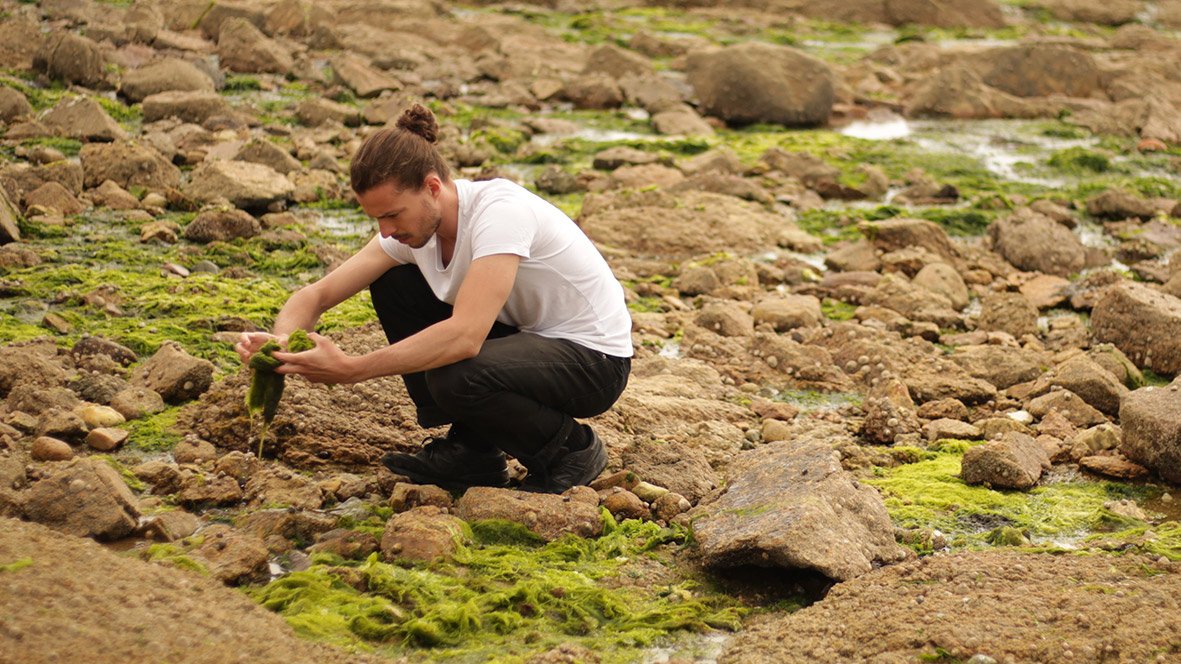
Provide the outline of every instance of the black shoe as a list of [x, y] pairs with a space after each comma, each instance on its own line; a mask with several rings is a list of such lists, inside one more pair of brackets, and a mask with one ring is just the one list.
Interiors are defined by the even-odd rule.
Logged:
[[382, 456], [382, 463], [394, 473], [405, 476], [417, 484], [433, 484], [452, 491], [461, 491], [473, 486], [504, 487], [508, 485], [509, 476], [505, 454], [498, 450], [482, 451], [450, 438], [427, 439], [421, 450], [412, 454], [392, 452]]
[[574, 486], [587, 485], [598, 477], [606, 467], [608, 459], [605, 447], [596, 434], [590, 429], [591, 441], [584, 449], [574, 451], [560, 450], [555, 459], [544, 469], [530, 470], [520, 488], [524, 491], [560, 494]]

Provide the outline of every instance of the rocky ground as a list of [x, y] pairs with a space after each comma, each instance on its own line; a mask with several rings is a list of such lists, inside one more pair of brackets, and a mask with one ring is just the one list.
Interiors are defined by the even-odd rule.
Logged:
[[[1181, 119], [1181, 1], [1037, 1], [649, 3], [442, 3], [411, 0], [0, 2], [0, 596], [0, 650], [20, 661], [336, 661], [578, 661], [1169, 662], [1181, 657], [1178, 593], [1181, 373]], [[552, 497], [478, 488], [461, 496], [401, 482], [377, 461], [389, 449], [413, 450], [424, 436], [398, 378], [327, 388], [292, 379], [265, 440], [243, 404], [248, 377], [230, 348], [241, 330], [266, 329], [289, 292], [334, 268], [373, 233], [347, 189], [347, 161], [362, 139], [420, 98], [441, 117], [443, 150], [464, 178], [512, 177], [568, 211], [606, 256], [629, 298], [636, 355], [631, 384], [613, 411], [594, 419], [612, 462], [595, 486]], [[364, 295], [326, 315], [318, 329], [356, 353], [385, 343]]]

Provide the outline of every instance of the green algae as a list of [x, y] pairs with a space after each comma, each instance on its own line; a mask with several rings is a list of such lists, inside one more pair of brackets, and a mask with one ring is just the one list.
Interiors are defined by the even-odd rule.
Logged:
[[612, 587], [627, 561], [638, 556], [658, 556], [652, 549], [666, 542], [684, 542], [685, 531], [665, 529], [651, 522], [625, 521], [595, 540], [568, 536], [547, 544], [537, 542], [503, 543], [521, 536], [501, 523], [473, 524], [474, 544], [460, 546], [452, 560], [408, 567], [380, 562], [376, 554], [365, 561], [351, 563], [335, 557], [316, 556], [311, 568], [247, 591], [256, 601], [283, 615], [300, 634], [349, 648], [456, 661], [518, 662], [563, 643], [574, 642], [588, 646], [608, 662], [636, 660], [638, 648], [653, 644], [672, 632], [737, 628], [743, 611], [731, 600], [697, 590], [688, 582], [652, 587]]
[[149, 546], [139, 552], [140, 559], [147, 561], [159, 563], [198, 573], [207, 577], [210, 573], [206, 566], [186, 554], [186, 548], [170, 543], [158, 543]]
[[11, 563], [4, 564], [0, 564], [0, 573], [15, 572], [34, 565], [34, 559], [30, 557], [26, 557], [17, 560]]
[[1051, 155], [1047, 161], [1048, 165], [1060, 171], [1077, 176], [1084, 176], [1096, 173], [1104, 173], [1112, 170], [1113, 166], [1109, 157], [1101, 152], [1094, 151], [1081, 147], [1073, 147], [1057, 151]]
[[160, 412], [138, 419], [130, 421], [123, 427], [129, 431], [128, 443], [133, 447], [146, 452], [163, 452], [170, 451], [183, 438], [177, 429], [177, 420], [180, 413], [180, 407], [171, 407]]
[[825, 298], [821, 303], [821, 312], [827, 319], [838, 321], [847, 321], [852, 319], [858, 306], [830, 298]]
[[[250, 384], [247, 391], [245, 399], [248, 414], [253, 422], [254, 417], [261, 415], [258, 458], [262, 458], [267, 431], [276, 414], [285, 387], [285, 375], [275, 371], [283, 364], [274, 357], [274, 352], [283, 349], [275, 340], [268, 340], [260, 349], [251, 356], [248, 365], [252, 371]], [[316, 344], [309, 338], [306, 330], [296, 329], [288, 336], [286, 352], [297, 353], [313, 349]]]
[[1125, 542], [1129, 551], [1164, 557], [1171, 561], [1181, 561], [1181, 524], [1176, 521], [1169, 521], [1154, 526], [1148, 525], [1138, 525], [1111, 533], [1098, 534], [1087, 538], [1088, 542], [1108, 541]]
[[118, 473], [128, 487], [134, 491], [143, 492], [149, 487], [129, 469], [118, 460], [112, 456], [107, 454], [94, 454], [91, 458], [100, 460], [106, 463]]
[[978, 548], [990, 544], [1003, 544], [1015, 541], [1014, 532], [1035, 543], [1048, 543], [1128, 527], [1134, 523], [1111, 512], [1104, 505], [1107, 501], [1146, 497], [1151, 489], [1114, 481], [1047, 481], [1028, 491], [1001, 491], [966, 484], [959, 476], [963, 450], [972, 445], [966, 441], [947, 441], [933, 449], [933, 458], [878, 471], [875, 477], [865, 480], [881, 490], [890, 516], [899, 527], [936, 529], [944, 533], [952, 547]]

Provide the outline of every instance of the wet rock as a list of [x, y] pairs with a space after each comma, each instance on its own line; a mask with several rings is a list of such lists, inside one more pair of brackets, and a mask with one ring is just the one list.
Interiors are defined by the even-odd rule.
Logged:
[[468, 490], [455, 504], [454, 512], [456, 516], [468, 522], [486, 519], [502, 519], [521, 524], [547, 541], [551, 541], [565, 534], [572, 533], [581, 537], [594, 537], [601, 533], [602, 525], [598, 507], [557, 495], [524, 493], [511, 490], [485, 487], [475, 487]]
[[85, 37], [71, 33], [57, 33], [49, 36], [34, 57], [33, 66], [36, 70], [44, 73], [50, 78], [94, 89], [107, 86], [106, 61], [97, 43]]
[[178, 343], [166, 341], [153, 356], [137, 369], [133, 377], [133, 383], [147, 387], [157, 392], [168, 403], [177, 404], [194, 399], [208, 389], [212, 381], [213, 365], [208, 361], [190, 356]]
[[545, 168], [537, 177], [534, 182], [539, 191], [549, 194], [562, 195], [586, 190], [586, 186], [575, 175], [556, 165], [552, 165]]
[[307, 548], [308, 554], [327, 553], [337, 555], [345, 559], [362, 560], [380, 549], [379, 541], [372, 534], [343, 529], [335, 529], [317, 536], [315, 544]]
[[95, 101], [88, 97], [64, 98], [41, 118], [46, 128], [55, 134], [71, 138], [90, 141], [107, 141], [126, 140], [128, 136], [125, 130], [107, 114], [105, 110]]
[[1108, 219], [1121, 220], [1133, 217], [1145, 220], [1151, 219], [1156, 213], [1157, 209], [1153, 202], [1142, 198], [1126, 190], [1115, 188], [1111, 188], [1087, 200], [1086, 207], [1088, 213], [1093, 216]]
[[755, 324], [767, 323], [779, 333], [802, 327], [819, 327], [823, 318], [819, 299], [809, 295], [783, 295], [785, 296], [769, 297], [759, 301], [754, 307], [751, 312]]
[[1123, 432], [1123, 440], [1119, 450], [1130, 460], [1147, 467], [1169, 482], [1181, 485], [1181, 420], [1176, 415], [1181, 412], [1181, 382], [1175, 381], [1168, 386], [1161, 388], [1146, 387], [1131, 392], [1125, 398], [1120, 409], [1120, 421]]
[[659, 520], [667, 522], [684, 513], [690, 510], [692, 506], [686, 498], [674, 492], [669, 492], [658, 497], [652, 504], [652, 510], [653, 516]]
[[1110, 288], [1093, 308], [1091, 322], [1095, 337], [1099, 341], [1112, 343], [1140, 368], [1150, 369], [1160, 374], [1173, 375], [1181, 372], [1181, 337], [1176, 333], [1181, 327], [1181, 299], [1155, 290], [1143, 284], [1127, 282]]
[[1133, 481], [1146, 479], [1150, 473], [1148, 469], [1127, 459], [1121, 455], [1095, 455], [1083, 457], [1078, 461], [1080, 468], [1093, 473], [1125, 481]]
[[696, 502], [720, 485], [722, 479], [711, 466], [701, 450], [693, 447], [681, 447], [658, 440], [635, 441], [635, 444], [623, 453], [623, 460], [626, 467], [634, 472], [636, 476], [654, 484], [667, 488], [672, 492], [682, 495], [692, 502]]
[[174, 509], [160, 512], [147, 518], [145, 523], [140, 530], [144, 536], [157, 541], [168, 542], [174, 542], [190, 536], [200, 527], [201, 521], [199, 517], [182, 509]]
[[617, 520], [632, 519], [640, 519], [647, 520], [651, 519], [651, 511], [644, 501], [632, 492], [620, 487], [615, 487], [604, 492], [602, 499], [602, 504]]
[[166, 407], [163, 397], [158, 393], [151, 389], [144, 387], [131, 386], [118, 392], [111, 400], [109, 405], [130, 421], [163, 411]]
[[294, 544], [305, 544], [315, 539], [319, 535], [335, 528], [336, 518], [331, 516], [289, 508], [287, 509], [265, 509], [254, 512], [238, 520], [237, 525], [244, 532], [255, 536], [262, 540], [271, 553], [281, 553], [291, 550]]
[[207, 475], [200, 473], [183, 473], [179, 481], [179, 488], [176, 493], [176, 500], [178, 504], [197, 509], [213, 506], [230, 506], [241, 502], [244, 496], [241, 488], [234, 478], [224, 475]]
[[1006, 332], [1017, 339], [1027, 334], [1038, 335], [1037, 319], [1038, 312], [1021, 293], [1003, 292], [988, 295], [981, 299], [981, 310], [976, 329]]
[[296, 116], [303, 126], [316, 127], [332, 121], [351, 126], [358, 126], [362, 120], [359, 110], [354, 107], [319, 97], [313, 97], [300, 102], [296, 109]]
[[34, 461], [64, 461], [73, 458], [74, 454], [72, 449], [67, 442], [48, 436], [40, 436], [35, 438], [30, 449], [30, 455]]
[[84, 176], [84, 183], [87, 188], [97, 187], [109, 179], [124, 188], [139, 186], [154, 190], [163, 190], [180, 185], [180, 170], [152, 149], [135, 142], [118, 142], [110, 144], [87, 144], [82, 147], [79, 155]]
[[121, 429], [105, 427], [97, 427], [88, 432], [85, 441], [91, 448], [101, 451], [111, 451], [121, 446], [128, 439], [129, 435], [128, 431]]
[[882, 444], [893, 443], [898, 436], [918, 432], [920, 428], [915, 405], [905, 385], [896, 380], [888, 380], [880, 383], [871, 390], [864, 403], [865, 415], [861, 429], [861, 435], [871, 442]]
[[222, 65], [233, 71], [248, 73], [266, 73], [287, 74], [291, 72], [294, 62], [290, 53], [275, 41], [268, 38], [252, 23], [242, 18], [229, 18], [221, 23], [217, 41], [217, 52]]
[[175, 91], [214, 91], [214, 82], [205, 72], [188, 62], [177, 58], [166, 58], [159, 61], [128, 71], [123, 75], [119, 92], [130, 101], [136, 103], [144, 101], [149, 96], [164, 92]]
[[25, 198], [26, 208], [30, 208], [34, 206], [55, 210], [62, 215], [69, 216], [82, 212], [85, 208], [71, 192], [57, 182], [47, 182], [33, 191], [28, 193]]
[[177, 463], [198, 465], [217, 459], [217, 450], [212, 444], [193, 435], [188, 435], [174, 446], [172, 454]]
[[840, 465], [836, 453], [826, 444], [816, 442], [796, 444], [778, 443], [745, 453], [735, 461], [727, 491], [714, 502], [699, 506], [689, 513], [694, 522], [694, 533], [707, 567], [755, 566], [813, 570], [835, 580], [846, 580], [867, 572], [877, 566], [906, 559], [908, 553], [895, 543], [892, 525], [877, 491], [856, 481]]
[[983, 80], [987, 85], [1018, 97], [1044, 97], [1052, 95], [1086, 98], [1101, 94], [1103, 90], [1100, 71], [1093, 57], [1087, 52], [1066, 46], [1051, 44], [1024, 44], [1016, 46], [993, 49], [979, 55], [976, 61]]
[[1008, 433], [1000, 440], [991, 442], [969, 449], [963, 457], [961, 476], [967, 484], [984, 484], [995, 488], [1028, 489], [1037, 483], [1043, 471], [1051, 467], [1050, 460], [1039, 443], [1028, 435], [1017, 433]]
[[183, 236], [187, 240], [204, 244], [211, 242], [253, 237], [261, 233], [261, 226], [258, 220], [245, 211], [235, 209], [233, 210], [214, 210], [202, 212], [185, 228]]
[[949, 238], [943, 228], [930, 221], [915, 219], [898, 218], [875, 222], [864, 222], [859, 227], [875, 248], [883, 253], [887, 253], [913, 247], [921, 247], [942, 258], [949, 263], [955, 263], [957, 254]]
[[463, 520], [443, 512], [439, 507], [421, 506], [395, 515], [388, 520], [382, 535], [380, 546], [384, 559], [388, 561], [401, 560], [428, 562], [452, 555], [464, 540], [465, 525]]
[[1107, 452], [1119, 448], [1122, 436], [1120, 428], [1108, 423], [1104, 423], [1077, 433], [1070, 442], [1070, 457], [1074, 460], [1079, 460], [1084, 457]]
[[182, 190], [186, 195], [200, 202], [209, 203], [224, 199], [236, 207], [246, 209], [264, 208], [272, 203], [285, 200], [294, 193], [294, 186], [286, 177], [261, 164], [236, 161], [216, 161], [202, 163], [190, 175], [189, 181]]
[[179, 468], [175, 463], [171, 463], [161, 460], [153, 460], [141, 464], [131, 469], [134, 475], [151, 486], [154, 495], [161, 496], [175, 493], [181, 488], [183, 477]]
[[711, 52], [703, 51], [690, 54], [687, 61], [688, 81], [695, 91], [704, 112], [736, 125], [764, 122], [793, 126], [822, 124], [827, 121], [834, 101], [833, 74], [825, 63], [794, 49], [755, 42], [746, 42]]
[[1053, 369], [1052, 374], [1044, 379], [1063, 387], [1082, 398], [1089, 405], [1110, 416], [1117, 415], [1121, 399], [1129, 390], [1109, 372], [1085, 355], [1076, 355]]
[[1088, 427], [1106, 422], [1106, 417], [1069, 390], [1059, 389], [1033, 399], [1028, 403], [1027, 410], [1037, 418], [1044, 418], [1051, 412], [1056, 412], [1076, 427]]
[[140, 208], [140, 202], [134, 195], [127, 191], [111, 180], [106, 180], [97, 188], [90, 192], [92, 202], [97, 207], [105, 207], [112, 210], [134, 210]]
[[400, 482], [395, 485], [389, 500], [389, 505], [396, 512], [402, 512], [420, 506], [431, 506], [448, 509], [452, 506], [453, 500], [449, 491], [433, 485], [417, 485]]
[[988, 231], [994, 250], [1019, 269], [1066, 277], [1081, 271], [1086, 263], [1086, 250], [1076, 235], [1067, 228], [1044, 216], [1024, 208], [1011, 216], [997, 221], [990, 225]]
[[359, 57], [345, 54], [332, 59], [330, 63], [336, 80], [353, 90], [357, 97], [364, 99], [374, 97], [387, 90], [396, 91], [402, 89], [402, 83], [392, 76], [372, 66]]
[[117, 472], [104, 462], [90, 459], [77, 459], [47, 468], [44, 476], [25, 492], [23, 499], [24, 518], [70, 534], [103, 540], [116, 539], [129, 534], [136, 528], [139, 512], [136, 499]]
[[265, 165], [282, 174], [286, 175], [294, 171], [302, 170], [302, 164], [286, 150], [272, 142], [264, 139], [254, 139], [242, 146], [234, 158], [237, 160]]
[[987, 381], [1002, 390], [1017, 384], [1037, 379], [1042, 373], [1042, 368], [1049, 363], [1049, 358], [1043, 353], [1024, 348], [993, 345], [978, 345], [958, 347], [950, 358], [973, 376]]
[[950, 302], [952, 309], [959, 311], [965, 308], [969, 302], [969, 292], [962, 278], [954, 267], [942, 262], [934, 262], [923, 267], [914, 277], [912, 281], [914, 285], [944, 297]]
[[252, 507], [282, 505], [308, 510], [321, 508], [323, 501], [322, 489], [311, 479], [282, 467], [266, 468], [250, 477], [245, 488], [245, 493]]
[[941, 418], [929, 422], [922, 427], [925, 439], [931, 442], [944, 439], [973, 440], [981, 439], [983, 435], [979, 428], [971, 424], [955, 419]]
[[9, 199], [3, 186], [0, 186], [0, 245], [5, 245], [12, 242], [16, 242], [21, 239], [20, 226], [22, 219], [17, 209]]
[[12, 88], [6, 87], [0, 87], [0, 122], [10, 123], [15, 119], [32, 115], [33, 109], [23, 94]]
[[217, 93], [210, 90], [173, 90], [153, 94], [145, 98], [142, 104], [145, 122], [154, 122], [170, 118], [175, 118], [185, 122], [201, 124], [213, 117], [229, 113], [231, 108], [226, 100]]
[[754, 331], [754, 319], [740, 305], [727, 301], [714, 301], [706, 304], [696, 316], [695, 321], [697, 325], [723, 336], [732, 337], [750, 336]]
[[190, 552], [193, 557], [207, 568], [214, 577], [230, 585], [245, 584], [265, 580], [269, 573], [268, 562], [269, 558], [268, 551], [261, 539], [255, 536], [238, 531], [228, 526], [215, 524], [202, 531], [202, 544]]

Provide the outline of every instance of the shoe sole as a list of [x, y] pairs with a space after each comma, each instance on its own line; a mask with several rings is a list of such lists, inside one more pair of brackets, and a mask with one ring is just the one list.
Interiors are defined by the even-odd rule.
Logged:
[[410, 455], [395, 453], [389, 453], [382, 458], [382, 462], [385, 467], [396, 474], [405, 476], [414, 484], [432, 484], [451, 491], [461, 491], [474, 486], [486, 486], [498, 488], [508, 487], [508, 475], [507, 470], [499, 472], [467, 474], [459, 477], [443, 476], [424, 470], [417, 459]]

